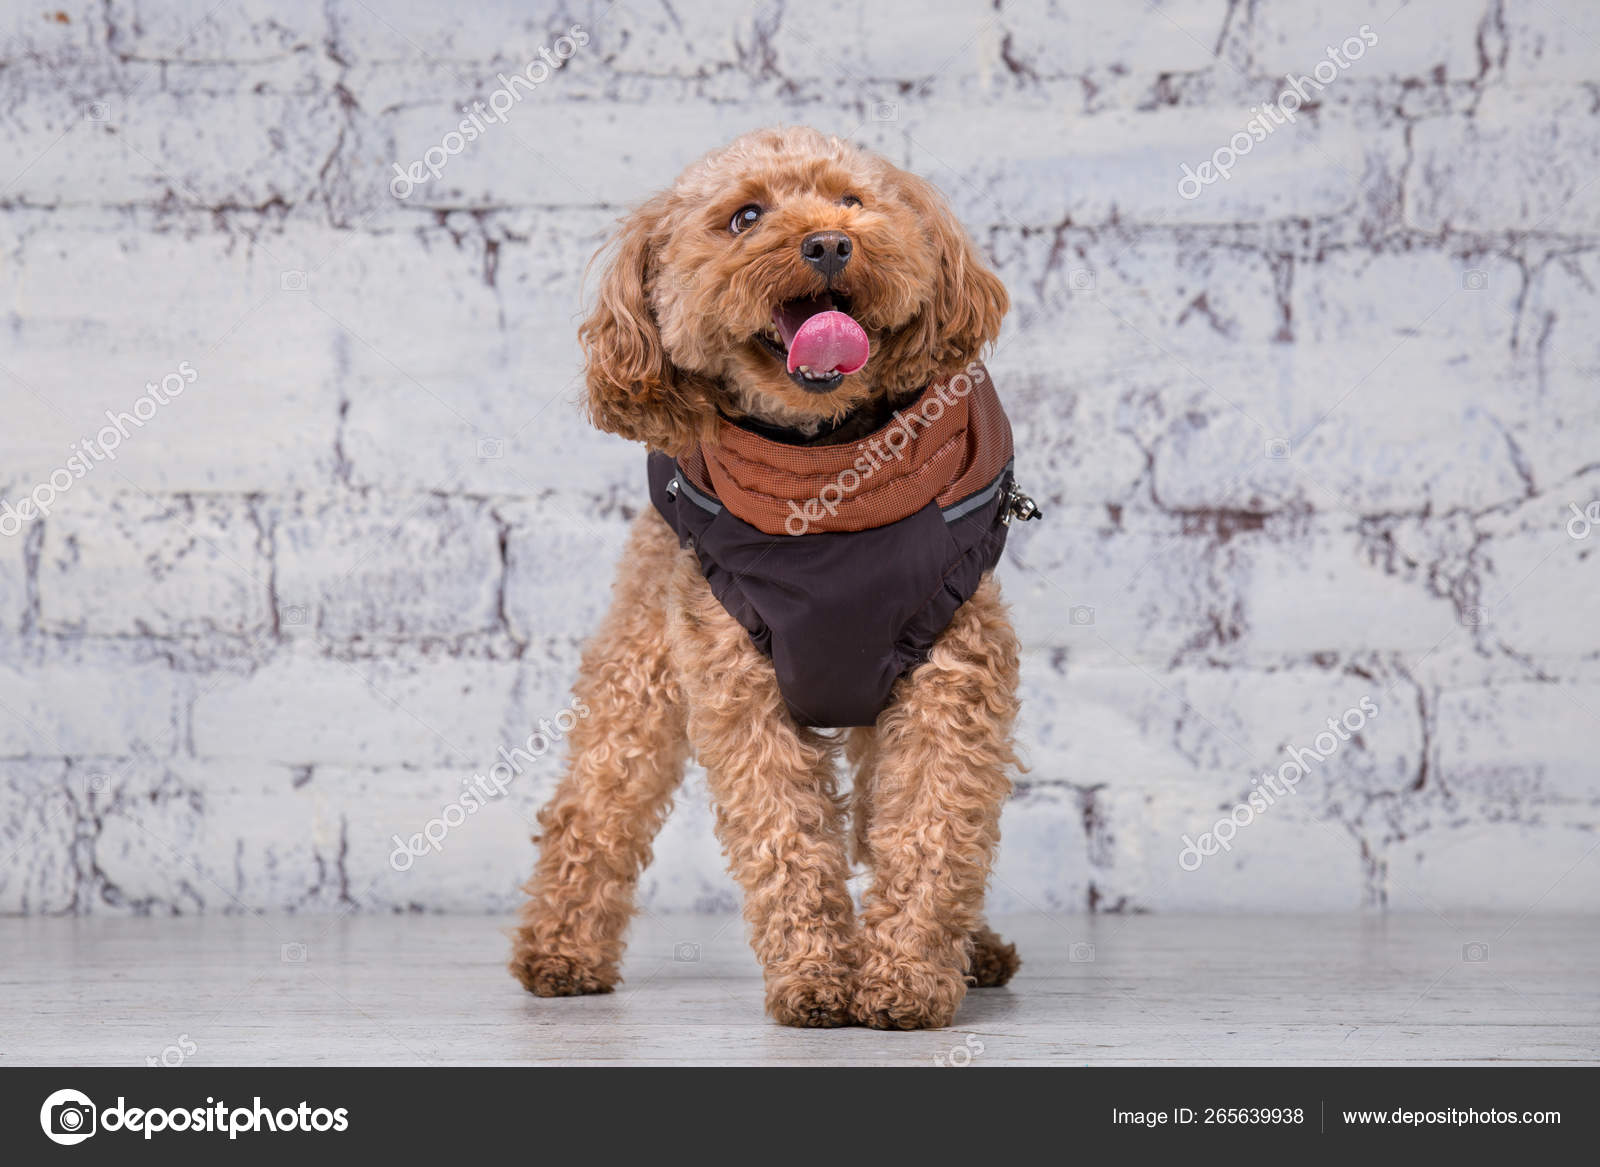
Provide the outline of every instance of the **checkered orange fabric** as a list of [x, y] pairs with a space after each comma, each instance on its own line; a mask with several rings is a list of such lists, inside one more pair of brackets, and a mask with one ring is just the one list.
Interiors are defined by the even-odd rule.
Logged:
[[679, 466], [697, 489], [715, 496], [739, 518], [770, 535], [864, 530], [897, 522], [936, 500], [941, 507], [963, 500], [995, 480], [1013, 456], [1011, 428], [986, 369], [975, 361], [966, 371], [933, 383], [874, 434], [855, 442], [829, 446], [798, 446], [772, 441], [720, 418], [715, 443], [701, 445], [679, 459]]

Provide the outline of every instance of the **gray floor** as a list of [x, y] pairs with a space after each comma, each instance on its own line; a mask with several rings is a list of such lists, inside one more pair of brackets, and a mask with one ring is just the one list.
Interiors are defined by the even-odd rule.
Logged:
[[1600, 1061], [1600, 917], [1445, 920], [1432, 916], [1012, 918], [994, 922], [1021, 950], [1026, 965], [1009, 988], [971, 993], [952, 1029], [917, 1033], [789, 1030], [762, 1017], [759, 975], [736, 918], [642, 917], [635, 926], [623, 988], [608, 997], [544, 1001], [526, 996], [504, 971], [504, 922], [480, 917], [0, 919], [0, 1064], [528, 1064], [1138, 1064], [1572, 1063]]

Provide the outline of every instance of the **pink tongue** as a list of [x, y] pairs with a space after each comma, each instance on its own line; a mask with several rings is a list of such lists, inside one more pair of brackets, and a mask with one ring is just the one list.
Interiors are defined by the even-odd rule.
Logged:
[[809, 317], [800, 327], [789, 342], [787, 368], [791, 374], [805, 365], [814, 373], [854, 373], [864, 366], [870, 353], [870, 344], [866, 333], [852, 317], [840, 311], [828, 310]]

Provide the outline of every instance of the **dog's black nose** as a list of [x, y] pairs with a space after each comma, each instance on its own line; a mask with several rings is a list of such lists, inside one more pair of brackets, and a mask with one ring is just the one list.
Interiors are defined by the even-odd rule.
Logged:
[[832, 230], [811, 233], [801, 243], [801, 255], [808, 264], [830, 281], [846, 267], [852, 252], [852, 242], [844, 232]]

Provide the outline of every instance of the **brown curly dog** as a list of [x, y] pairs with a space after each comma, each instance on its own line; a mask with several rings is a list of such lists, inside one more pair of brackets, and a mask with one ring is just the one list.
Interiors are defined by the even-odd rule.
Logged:
[[[572, 732], [569, 770], [541, 816], [540, 854], [515, 936], [511, 971], [539, 997], [609, 992], [616, 984], [637, 881], [691, 753], [707, 770], [720, 839], [745, 897], [745, 915], [765, 978], [767, 1012], [784, 1025], [909, 1029], [949, 1025], [969, 986], [1004, 985], [1019, 965], [1015, 950], [986, 927], [981, 910], [1012, 770], [1019, 650], [996, 584], [986, 570], [919, 662], [898, 677], [875, 723], [835, 733], [796, 719], [769, 657], [712, 591], [702, 564], [655, 508], [635, 521], [607, 618], [585, 650], [576, 692], [591, 712]], [[675, 457], [716, 442], [719, 425], [743, 425], [797, 446], [847, 441], [878, 430], [892, 411], [977, 358], [997, 335], [1008, 297], [934, 187], [878, 157], [807, 128], [752, 132], [699, 161], [623, 223], [595, 310], [582, 327], [589, 413], [596, 426]], [[795, 325], [820, 299], [850, 319], [814, 326], [805, 351], [834, 356], [830, 367], [789, 369], [800, 350]], [[854, 768], [854, 832], [834, 773], [841, 750]], [[859, 919], [847, 885], [853, 857], [872, 871]]]

